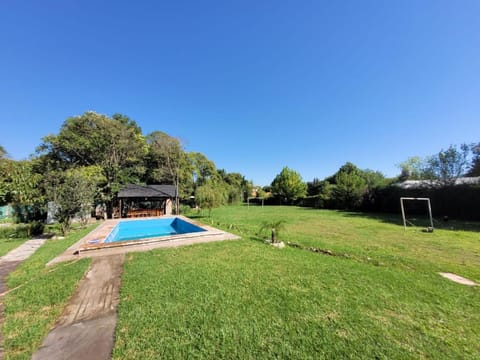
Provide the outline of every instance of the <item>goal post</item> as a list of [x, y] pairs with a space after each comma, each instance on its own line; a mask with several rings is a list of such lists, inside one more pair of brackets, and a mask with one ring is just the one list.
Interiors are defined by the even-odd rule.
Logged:
[[433, 224], [433, 220], [431, 207], [430, 198], [422, 198], [406, 197], [400, 197], [402, 215], [404, 226], [405, 231], [407, 227], [407, 219], [406, 221], [404, 202], [405, 200], [412, 201], [426, 201], [428, 205], [428, 209], [430, 222], [430, 225], [432, 229], [434, 228]]
[[262, 197], [248, 197], [247, 200], [247, 207], [251, 207], [250, 206], [251, 201], [249, 200], [261, 200], [261, 206], [263, 209], [264, 203], [264, 198]]

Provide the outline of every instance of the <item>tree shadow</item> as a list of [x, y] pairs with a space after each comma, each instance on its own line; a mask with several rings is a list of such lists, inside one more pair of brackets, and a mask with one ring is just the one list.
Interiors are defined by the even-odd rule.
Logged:
[[[401, 214], [389, 213], [376, 213], [360, 212], [337, 210], [328, 210], [333, 211], [344, 217], [361, 218], [372, 219], [384, 223], [396, 225], [403, 227], [403, 220]], [[436, 229], [456, 231], [460, 230], [467, 231], [480, 232], [480, 222], [476, 221], [449, 219], [447, 221], [433, 217], [433, 222], [435, 230]], [[428, 224], [429, 220], [422, 219], [419, 226], [426, 224]], [[313, 211], [318, 211], [324, 209], [302, 208], [303, 209]], [[430, 225], [425, 225], [426, 227]]]

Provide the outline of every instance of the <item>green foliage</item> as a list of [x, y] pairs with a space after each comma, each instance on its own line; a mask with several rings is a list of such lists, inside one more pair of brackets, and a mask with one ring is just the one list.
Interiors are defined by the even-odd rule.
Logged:
[[[409, 158], [404, 162], [399, 164], [401, 171], [399, 178], [400, 181], [411, 180], [435, 180], [439, 182], [443, 185], [453, 185], [456, 179], [463, 176], [469, 172], [469, 176], [474, 176], [472, 170], [475, 166], [475, 162], [479, 155], [475, 158], [476, 151], [477, 147], [465, 144], [461, 144], [459, 148], [453, 145], [449, 146], [446, 150], [442, 150], [437, 154], [423, 159], [417, 156]], [[470, 163], [470, 157], [471, 151], [474, 157]]]
[[468, 176], [480, 176], [480, 143], [474, 145], [472, 145], [471, 152], [472, 150], [473, 157], [470, 168], [468, 174]]
[[0, 161], [0, 195], [3, 201], [5, 202], [23, 205], [35, 205], [43, 202], [43, 200], [39, 191], [38, 188], [41, 178], [40, 174], [34, 172], [32, 167], [33, 165], [32, 161], [15, 161], [7, 159]]
[[359, 206], [367, 188], [367, 183], [363, 176], [363, 172], [353, 164], [348, 162], [339, 169], [334, 178], [334, 185], [332, 189], [332, 196], [337, 208], [344, 209], [353, 209]]
[[245, 200], [245, 196], [250, 196], [253, 186], [251, 182], [246, 180], [244, 176], [239, 173], [227, 173], [225, 170], [221, 169], [217, 171], [219, 178], [225, 183], [224, 187], [226, 188], [227, 196], [227, 202], [230, 204], [237, 204]]
[[196, 187], [203, 185], [206, 181], [210, 179], [214, 179], [218, 174], [214, 162], [208, 159], [204, 154], [196, 152], [191, 152], [187, 154], [187, 155], [192, 167], [192, 175], [194, 183]]
[[146, 161], [148, 170], [147, 175], [147, 182], [152, 183], [174, 184], [178, 192], [178, 196], [184, 199], [188, 199], [193, 192], [192, 166], [187, 155], [184, 151], [179, 140], [172, 137], [165, 133], [158, 131], [154, 131], [146, 137], [149, 150]]
[[122, 184], [138, 181], [145, 171], [143, 163], [147, 148], [145, 140], [140, 129], [133, 120], [118, 114], [113, 118], [93, 112], [87, 112], [82, 115], [69, 118], [65, 121], [58, 135], [49, 135], [43, 139], [43, 144], [38, 148], [39, 152], [70, 167], [87, 166], [95, 165], [101, 168], [106, 182], [102, 190], [104, 200], [107, 202], [110, 214], [112, 196], [117, 192]]
[[307, 185], [303, 181], [299, 173], [285, 166], [280, 173], [276, 176], [271, 185], [273, 195], [277, 197], [286, 203], [289, 204], [293, 203], [293, 201], [306, 195]]
[[285, 220], [280, 219], [282, 220], [274, 220], [266, 221], [262, 222], [262, 223], [259, 229], [259, 233], [265, 233], [266, 231], [271, 232], [271, 242], [273, 243], [277, 243], [278, 238], [280, 231], [284, 229], [285, 227]]
[[75, 215], [79, 215], [85, 224], [90, 216], [94, 199], [98, 191], [97, 184], [102, 175], [98, 167], [81, 167], [65, 172], [63, 182], [59, 185], [56, 203], [57, 209], [55, 217], [60, 224], [64, 235], [69, 231], [72, 219]]
[[211, 211], [214, 207], [218, 207], [224, 204], [226, 200], [226, 192], [224, 187], [222, 183], [218, 183], [210, 179], [208, 179], [200, 186], [197, 189], [195, 197], [198, 204], [201, 208], [207, 208], [209, 211], [209, 215], [210, 217]]
[[401, 173], [399, 177], [399, 181], [412, 180], [420, 180], [424, 179], [429, 178], [426, 171], [428, 164], [427, 160], [422, 158], [418, 156], [414, 156], [409, 158], [405, 161], [397, 165], [401, 169]]
[[437, 154], [429, 158], [428, 163], [428, 172], [432, 178], [439, 181], [444, 185], [453, 185], [456, 179], [463, 175], [467, 172], [469, 165], [469, 161], [470, 147], [463, 143], [458, 150], [456, 146], [451, 145], [448, 149], [444, 150], [443, 149]]
[[4, 226], [0, 227], [0, 238], [9, 239], [14, 239], [27, 238], [29, 237], [29, 233], [28, 224], [17, 224], [13, 225], [13, 224], [9, 226]]

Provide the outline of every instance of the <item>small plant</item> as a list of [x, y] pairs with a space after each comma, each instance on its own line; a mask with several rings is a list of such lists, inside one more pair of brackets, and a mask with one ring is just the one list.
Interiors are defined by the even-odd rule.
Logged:
[[273, 243], [277, 243], [278, 237], [279, 232], [284, 229], [285, 220], [277, 220], [275, 221], [267, 221], [263, 222], [259, 230], [259, 234], [270, 230], [271, 232], [271, 242]]

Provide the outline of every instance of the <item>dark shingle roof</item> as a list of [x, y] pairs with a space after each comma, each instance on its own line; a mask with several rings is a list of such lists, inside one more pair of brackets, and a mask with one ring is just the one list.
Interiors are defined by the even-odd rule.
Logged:
[[130, 184], [118, 192], [118, 198], [146, 198], [150, 197], [163, 198], [167, 197], [171, 198], [175, 197], [175, 185], [140, 185]]

